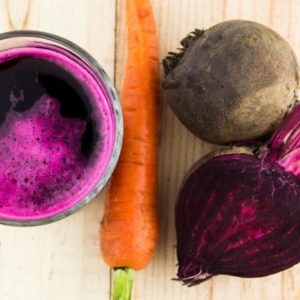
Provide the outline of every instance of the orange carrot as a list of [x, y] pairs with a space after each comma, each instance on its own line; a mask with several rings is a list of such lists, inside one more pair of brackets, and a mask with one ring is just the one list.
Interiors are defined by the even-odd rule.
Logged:
[[[158, 232], [157, 205], [158, 176], [157, 172], [158, 146], [158, 131], [159, 113], [158, 92], [159, 84], [158, 51], [153, 13], [149, 0], [126, 0], [126, 14], [128, 38], [128, 55], [124, 83], [121, 93], [121, 102], [123, 110], [124, 124], [124, 136], [123, 145], [119, 161], [110, 183], [104, 216], [101, 225], [101, 249], [104, 260], [111, 268], [128, 268], [138, 270], [147, 266], [153, 256], [156, 245]], [[129, 294], [129, 298], [117, 296], [112, 297], [116, 299], [131, 299]]]

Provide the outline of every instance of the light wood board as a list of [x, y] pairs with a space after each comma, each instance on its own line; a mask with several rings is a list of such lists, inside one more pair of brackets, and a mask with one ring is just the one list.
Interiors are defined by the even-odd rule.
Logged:
[[[0, 300], [64, 300], [68, 299], [77, 300], [108, 300], [110, 291], [110, 272], [99, 257], [99, 240], [98, 231], [103, 209], [104, 192], [80, 212], [57, 223], [35, 228], [15, 228], [0, 226]], [[279, 274], [259, 279], [244, 279], [222, 276], [216, 277], [196, 287], [188, 288], [173, 280], [176, 274], [176, 265], [174, 219], [174, 205], [179, 185], [186, 171], [194, 161], [215, 147], [201, 141], [188, 132], [177, 120], [165, 101], [161, 99], [160, 185], [159, 210], [161, 228], [157, 251], [154, 260], [146, 270], [137, 273], [134, 288], [134, 299], [147, 300], [300, 300], [300, 265]], [[32, 29], [52, 32], [72, 40], [90, 52], [103, 66], [116, 84], [117, 88], [121, 86], [126, 57], [126, 30], [124, 22], [124, 0], [46, 0], [0, 0], [0, 31], [19, 29]], [[180, 39], [196, 28], [205, 28], [227, 19], [242, 18], [258, 21], [276, 30], [291, 43], [298, 57], [300, 53], [300, 1], [294, 0], [152, 0], [157, 22], [161, 59], [169, 51], [178, 48]]]

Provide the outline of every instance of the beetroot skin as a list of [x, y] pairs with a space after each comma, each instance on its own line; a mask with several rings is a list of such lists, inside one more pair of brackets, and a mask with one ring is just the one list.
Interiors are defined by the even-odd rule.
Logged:
[[300, 106], [298, 105], [274, 133], [269, 143], [254, 152], [249, 148], [234, 147], [225, 151], [211, 154], [194, 165], [185, 179], [180, 192], [176, 208], [177, 254], [179, 263], [178, 274], [179, 279], [188, 284], [193, 284], [210, 276], [218, 274], [225, 274], [244, 277], [257, 277], [269, 275], [289, 268], [300, 261], [300, 166], [299, 162], [300, 154]]
[[196, 30], [181, 41], [182, 50], [178, 53], [169, 53], [163, 62], [166, 77], [163, 82], [164, 97], [180, 121], [195, 135], [209, 142], [217, 144], [225, 144], [235, 141], [260, 139], [269, 134], [279, 125], [285, 115], [295, 103], [299, 86], [299, 69], [296, 57], [290, 45], [274, 31], [261, 24], [254, 22], [242, 20], [233, 20], [220, 23], [206, 30]]

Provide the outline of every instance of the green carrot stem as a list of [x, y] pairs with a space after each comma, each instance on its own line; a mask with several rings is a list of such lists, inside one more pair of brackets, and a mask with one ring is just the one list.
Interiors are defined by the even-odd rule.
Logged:
[[131, 300], [131, 295], [133, 283], [134, 275], [134, 270], [130, 268], [114, 268], [113, 271], [113, 285], [112, 296], [112, 300]]

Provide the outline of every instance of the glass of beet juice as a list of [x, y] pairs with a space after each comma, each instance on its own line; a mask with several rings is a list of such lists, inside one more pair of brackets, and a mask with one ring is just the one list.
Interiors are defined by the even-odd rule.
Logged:
[[73, 43], [54, 35], [32, 31], [18, 31], [0, 34], [0, 223], [9, 225], [28, 226], [46, 224], [63, 218], [78, 210], [91, 200], [104, 186], [110, 177], [119, 157], [123, 132], [123, 125], [120, 104], [114, 88], [105, 72], [91, 56]]

